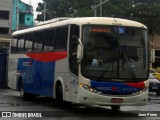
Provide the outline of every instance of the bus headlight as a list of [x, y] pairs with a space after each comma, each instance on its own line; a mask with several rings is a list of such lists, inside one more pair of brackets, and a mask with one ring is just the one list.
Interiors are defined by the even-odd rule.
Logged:
[[138, 95], [142, 94], [148, 90], [148, 87], [147, 87], [143, 89], [131, 94], [132, 95]]
[[102, 92], [100, 92], [94, 89], [89, 86], [82, 83], [80, 83], [80, 87], [81, 87], [90, 92], [98, 94]]

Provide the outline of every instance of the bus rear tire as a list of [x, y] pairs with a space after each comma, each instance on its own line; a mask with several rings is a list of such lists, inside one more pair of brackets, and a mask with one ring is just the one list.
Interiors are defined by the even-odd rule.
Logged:
[[24, 93], [23, 83], [21, 81], [20, 86], [20, 97], [24, 100], [29, 99], [29, 94], [25, 92]]
[[115, 112], [120, 110], [120, 106], [113, 105], [112, 107], [111, 105], [112, 111], [114, 111]]

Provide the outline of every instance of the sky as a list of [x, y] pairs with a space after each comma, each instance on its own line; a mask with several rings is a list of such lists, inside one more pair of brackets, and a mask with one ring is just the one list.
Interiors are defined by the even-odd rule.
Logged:
[[36, 9], [37, 7], [39, 2], [42, 2], [42, 0], [21, 0], [23, 2], [29, 4], [30, 2], [31, 1], [31, 4], [33, 7], [34, 12], [33, 10], [34, 15], [34, 18], [36, 18], [38, 13], [37, 14]]

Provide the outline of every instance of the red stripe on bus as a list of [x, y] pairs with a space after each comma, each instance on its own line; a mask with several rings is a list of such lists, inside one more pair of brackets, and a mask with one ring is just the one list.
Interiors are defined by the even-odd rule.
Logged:
[[26, 55], [31, 58], [38, 61], [43, 62], [51, 62], [59, 60], [61, 60], [67, 57], [67, 52], [45, 52], [43, 53], [27, 53]]
[[141, 82], [137, 83], [124, 83], [127, 84], [129, 86], [139, 88], [145, 88], [145, 86], [144, 82]]

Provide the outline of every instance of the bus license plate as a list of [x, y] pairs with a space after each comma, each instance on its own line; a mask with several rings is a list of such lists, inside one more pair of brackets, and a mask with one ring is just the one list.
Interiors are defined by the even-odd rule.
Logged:
[[123, 99], [121, 98], [112, 98], [111, 101], [113, 103], [122, 103], [123, 101]]
[[152, 89], [158, 89], [158, 87], [152, 87]]

